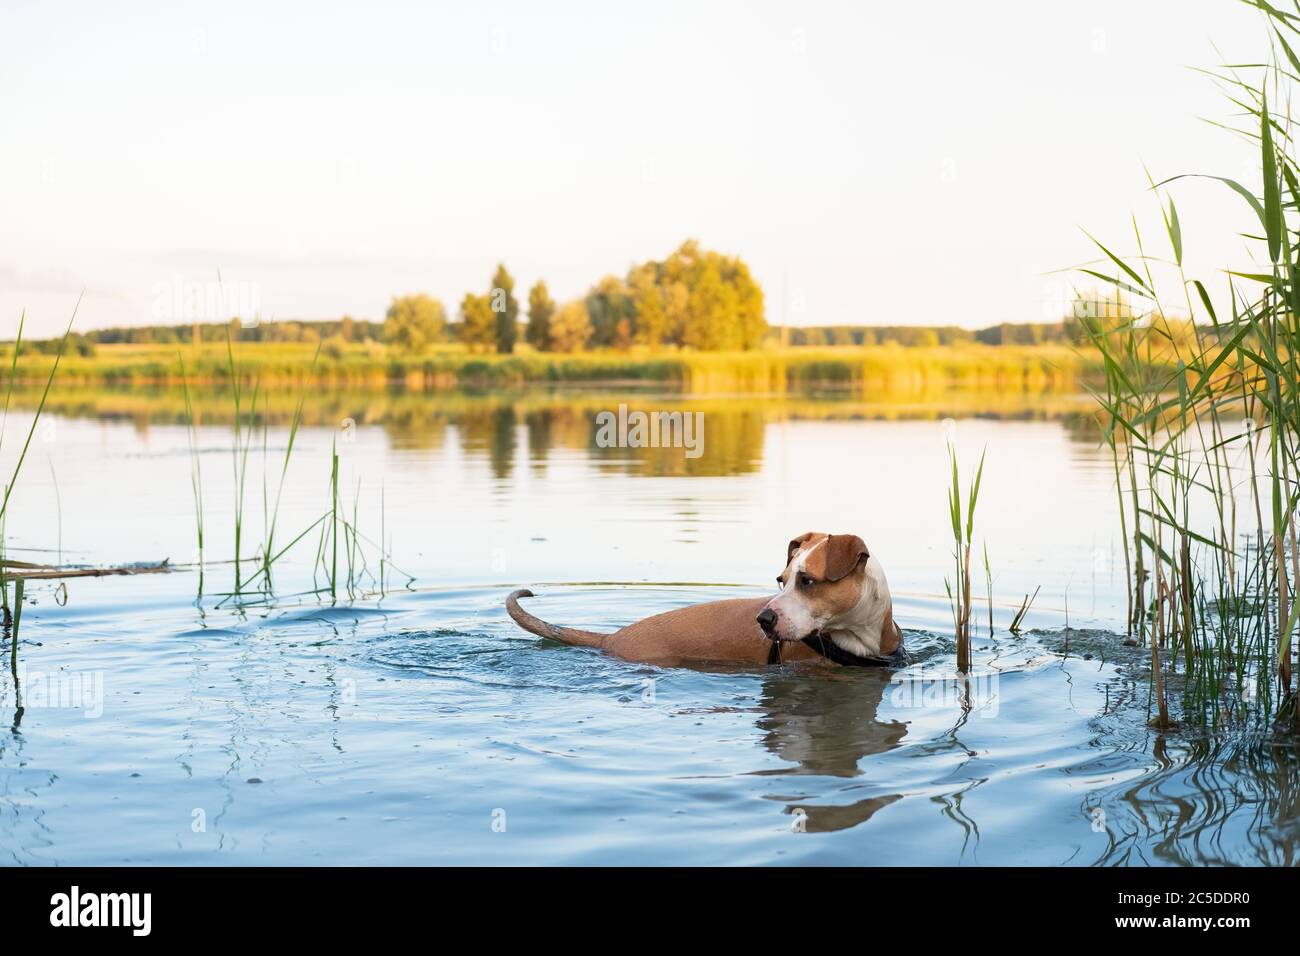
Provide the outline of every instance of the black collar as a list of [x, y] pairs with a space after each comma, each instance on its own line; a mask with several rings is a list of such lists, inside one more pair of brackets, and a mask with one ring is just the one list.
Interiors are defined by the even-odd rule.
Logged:
[[[866, 657], [857, 655], [845, 650], [817, 631], [802, 640], [804, 644], [832, 662], [845, 666], [879, 667], [884, 666], [901, 666], [907, 664], [908, 658], [901, 642], [895, 652], [886, 657]], [[780, 650], [780, 642], [773, 641], [768, 658], [768, 665], [781, 663]]]

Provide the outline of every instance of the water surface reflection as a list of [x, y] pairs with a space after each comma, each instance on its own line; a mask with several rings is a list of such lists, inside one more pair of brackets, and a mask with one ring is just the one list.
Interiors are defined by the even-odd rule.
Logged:
[[[71, 582], [66, 607], [38, 589], [23, 621], [22, 661], [45, 672], [103, 673], [106, 698], [102, 719], [43, 705], [18, 714], [8, 667], [0, 671], [0, 843], [14, 863], [617, 862], [780, 863], [1296, 864], [1299, 766], [1292, 743], [1269, 735], [1148, 730], [1141, 657], [1112, 633], [1125, 608], [1111, 461], [1078, 409], [1002, 401], [986, 408], [950, 396], [900, 409], [845, 397], [717, 398], [594, 390], [572, 394], [343, 394], [312, 397], [297, 444], [280, 526], [306, 528], [325, 504], [333, 448], [365, 534], [383, 535], [416, 586], [333, 608], [301, 596], [244, 608], [195, 602], [195, 578], [186, 574]], [[945, 496], [950, 438], [968, 463], [989, 449], [976, 533], [987, 539], [993, 575], [995, 634], [981, 602], [975, 659], [997, 673], [996, 706], [963, 711], [948, 695], [921, 704], [899, 698], [885, 671], [803, 673], [795, 668], [727, 673], [641, 667], [521, 634], [501, 607], [507, 590], [531, 585], [546, 619], [601, 631], [683, 604], [764, 591], [781, 568], [788, 539], [813, 528], [861, 533], [884, 564], [918, 676], [953, 668], [945, 578], [952, 560]], [[48, 549], [52, 514], [61, 516], [63, 546], [75, 561], [188, 560], [195, 546], [190, 447], [183, 414], [162, 393], [62, 393], [6, 522], [13, 547]], [[210, 593], [225, 588], [232, 543], [230, 416], [224, 397], [208, 393], [198, 403]], [[704, 411], [705, 454], [598, 446], [595, 416], [624, 403], [644, 409]], [[276, 477], [295, 397], [267, 396], [267, 463]], [[315, 538], [302, 559], [287, 559], [276, 580], [310, 589]], [[1024, 596], [1041, 587], [1023, 637], [1005, 631]], [[260, 493], [262, 448], [251, 457], [250, 495]], [[508, 837], [490, 829], [496, 808], [509, 814]], [[208, 831], [190, 830], [192, 809], [207, 810]], [[245, 526], [257, 540], [260, 511]]]

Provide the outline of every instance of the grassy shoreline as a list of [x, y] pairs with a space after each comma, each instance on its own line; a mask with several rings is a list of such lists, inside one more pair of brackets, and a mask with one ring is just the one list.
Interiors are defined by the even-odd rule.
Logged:
[[[317, 352], [312, 343], [236, 343], [233, 353], [242, 375], [267, 387], [312, 385], [354, 388], [402, 387], [422, 391], [549, 384], [658, 385], [699, 393], [780, 393], [793, 388], [832, 387], [906, 395], [928, 393], [940, 388], [976, 388], [1015, 392], [1067, 393], [1080, 391], [1082, 384], [1105, 380], [1101, 359], [1091, 349], [1077, 350], [1061, 345], [1017, 346], [964, 345], [907, 347], [893, 345], [777, 348], [738, 352], [644, 351], [597, 351], [566, 354], [546, 353], [522, 349], [512, 355], [472, 353], [451, 345], [421, 356], [399, 355], [377, 346], [355, 345]], [[229, 384], [225, 344], [201, 345], [100, 345], [93, 356], [65, 356], [59, 378], [63, 386], [177, 385], [182, 381], [181, 356], [191, 385]], [[23, 385], [39, 381], [48, 373], [47, 356], [28, 354], [23, 357]]]

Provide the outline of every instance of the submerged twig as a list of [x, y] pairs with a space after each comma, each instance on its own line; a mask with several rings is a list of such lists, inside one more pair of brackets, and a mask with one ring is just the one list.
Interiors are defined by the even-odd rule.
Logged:
[[24, 562], [3, 561], [6, 576], [20, 580], [55, 579], [82, 577], [123, 576], [145, 574], [169, 573], [177, 569], [168, 560], [155, 563], [141, 563], [104, 567], [64, 567], [45, 565], [35, 565]]

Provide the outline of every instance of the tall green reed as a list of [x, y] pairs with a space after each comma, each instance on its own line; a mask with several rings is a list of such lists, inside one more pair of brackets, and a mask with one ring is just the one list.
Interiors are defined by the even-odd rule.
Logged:
[[[272, 589], [272, 567], [275, 560], [275, 539], [279, 515], [287, 477], [299, 430], [302, 424], [306, 398], [305, 394], [299, 396], [290, 422], [285, 452], [282, 460], [273, 507], [269, 505], [267, 489], [267, 476], [269, 472], [266, 456], [270, 416], [263, 416], [263, 524], [265, 535], [262, 545], [264, 586], [268, 591]], [[319, 344], [309, 369], [314, 370], [320, 358], [321, 350]]]
[[[224, 597], [242, 603], [275, 599], [273, 568], [313, 531], [321, 534], [312, 573], [323, 569], [327, 580], [323, 588], [318, 581], [311, 593], [337, 599], [342, 588], [353, 598], [368, 583], [385, 590], [384, 577], [394, 566], [382, 540], [378, 545], [381, 557], [379, 581], [370, 573], [365, 544], [374, 544], [359, 531], [360, 492], [358, 488], [350, 520], [340, 501], [340, 458], [336, 439], [331, 449], [328, 509], [286, 542], [282, 543], [280, 512], [289, 489], [289, 474], [304, 417], [306, 395], [298, 396], [290, 423], [284, 452], [273, 465], [270, 444], [269, 396], [255, 376], [248, 379], [236, 358], [232, 335], [227, 335], [225, 365], [233, 408], [232, 443], [232, 522], [234, 583]], [[191, 474], [199, 564], [199, 599], [203, 597], [207, 539], [201, 458], [198, 442], [198, 423], [183, 355], [179, 359], [191, 458]], [[255, 447], [261, 449], [262, 538], [254, 555], [245, 555], [249, 528], [246, 515], [250, 482], [257, 482]], [[252, 559], [256, 569], [246, 577], [243, 566]]]
[[[10, 576], [6, 559], [7, 550], [6, 520], [11, 497], [18, 480], [70, 338], [72, 326], [81, 302], [79, 296], [57, 350], [41, 396], [33, 413], [32, 420], [9, 478], [5, 483], [0, 501], [0, 603], [5, 621], [9, 626], [11, 667], [17, 695], [17, 665], [20, 624], [24, 599], [25, 581], [21, 575], [14, 575], [14, 598], [11, 611], [9, 596]], [[0, 449], [2, 449], [13, 391], [16, 382], [26, 316], [24, 311], [20, 318], [10, 362], [3, 407], [0, 411]], [[22, 707], [19, 698], [17, 712], [21, 717]]]
[[[971, 665], [971, 650], [970, 639], [972, 608], [971, 573], [971, 553], [975, 513], [984, 464], [983, 452], [978, 467], [968, 489], [964, 509], [956, 452], [950, 443], [951, 483], [948, 492], [948, 508], [954, 544], [955, 579], [951, 582], [945, 577], [945, 585], [953, 608], [954, 626], [957, 645], [957, 671], [962, 674], [969, 674]], [[990, 631], [992, 625], [990, 584]], [[986, 575], [988, 570], [986, 550]]]
[[187, 431], [191, 462], [191, 485], [194, 502], [197, 543], [196, 553], [198, 566], [198, 598], [202, 598], [204, 587], [205, 564], [204, 515], [201, 458], [198, 442], [198, 425], [192, 400], [183, 355], [179, 356]]
[[227, 332], [227, 357], [234, 412], [232, 444], [232, 456], [234, 487], [233, 525], [234, 555], [234, 588], [236, 594], [242, 592], [244, 584], [242, 577], [244, 514], [249, 453], [254, 440], [259, 383], [254, 379], [251, 398], [245, 414], [243, 400], [243, 384], [234, 358], [232, 336]]
[[[1243, 199], [1260, 232], [1246, 236], [1262, 266], [1249, 272], [1227, 270], [1219, 305], [1205, 284], [1185, 272], [1182, 226], [1168, 187], [1183, 175], [1152, 184], [1168, 245], [1167, 259], [1149, 255], [1135, 217], [1133, 224], [1134, 255], [1122, 257], [1094, 238], [1107, 271], [1083, 267], [1081, 273], [1110, 285], [1133, 305], [1131, 315], [1079, 316], [1081, 326], [1104, 360], [1105, 384], [1093, 390], [1112, 458], [1128, 588], [1127, 631], [1150, 649], [1153, 725], [1170, 726], [1169, 694], [1176, 677], [1185, 718], [1204, 723], [1295, 715], [1292, 638], [1300, 613], [1295, 591], [1300, 572], [1294, 516], [1300, 498], [1300, 247], [1300, 169], [1290, 113], [1277, 114], [1268, 104], [1289, 102], [1292, 84], [1300, 80], [1300, 62], [1286, 36], [1300, 37], [1300, 16], [1255, 1], [1269, 26], [1274, 55], [1266, 62], [1207, 71], [1225, 89], [1245, 125], [1236, 128], [1258, 151], [1262, 196], [1230, 178], [1212, 177]], [[1255, 518], [1253, 529], [1240, 521], [1241, 497]], [[1157, 276], [1177, 282], [1177, 292], [1169, 298]]]

